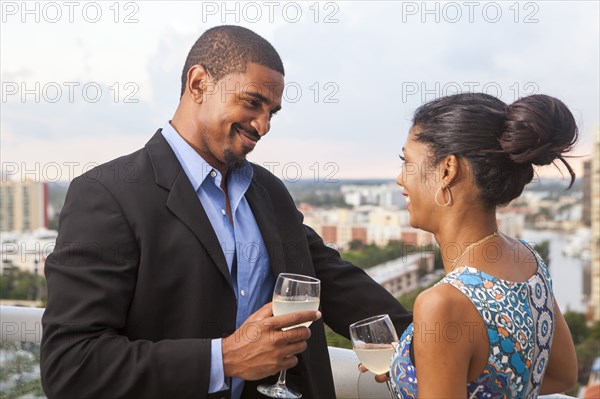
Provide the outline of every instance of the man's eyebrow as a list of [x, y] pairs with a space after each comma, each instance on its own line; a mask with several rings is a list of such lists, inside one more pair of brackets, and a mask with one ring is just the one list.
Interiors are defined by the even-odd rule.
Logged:
[[[271, 102], [268, 98], [261, 94], [257, 92], [252, 92], [246, 91], [245, 93], [246, 95], [258, 100], [263, 103], [267, 104], [271, 104]], [[275, 113], [279, 111], [283, 107], [279, 106], [278, 106], [271, 110], [271, 113]]]

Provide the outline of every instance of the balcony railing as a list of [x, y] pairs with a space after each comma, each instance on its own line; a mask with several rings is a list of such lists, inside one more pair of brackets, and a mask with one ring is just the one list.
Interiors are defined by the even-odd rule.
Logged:
[[[336, 395], [345, 399], [389, 398], [386, 386], [375, 382], [372, 373], [359, 373], [358, 368], [358, 360], [353, 350], [329, 347], [329, 351], [333, 373]], [[41, 319], [44, 309], [40, 308], [19, 307], [13, 306], [0, 306], [1, 334], [1, 343], [20, 342], [41, 343], [42, 329]], [[539, 398], [550, 399], [571, 398], [564, 395], [547, 395]]]

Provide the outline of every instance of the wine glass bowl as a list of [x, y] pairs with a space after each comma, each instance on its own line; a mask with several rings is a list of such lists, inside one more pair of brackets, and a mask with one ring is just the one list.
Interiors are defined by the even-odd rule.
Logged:
[[[383, 314], [367, 318], [351, 324], [349, 328], [353, 348], [362, 365], [375, 374], [384, 374], [390, 371], [391, 365], [391, 359], [395, 350], [398, 340], [398, 336], [391, 320], [387, 314]], [[388, 381], [388, 389], [390, 388]]]
[[[320, 299], [320, 281], [312, 277], [302, 275], [287, 273], [281, 273], [277, 280], [274, 290], [272, 306], [273, 310], [273, 315], [277, 316], [289, 313], [308, 310], [318, 310]], [[305, 323], [282, 329], [285, 330], [301, 326], [309, 327], [312, 322]]]
[[[286, 273], [281, 273], [278, 277], [274, 288], [272, 305], [273, 315], [278, 316], [299, 311], [314, 310], [318, 310], [320, 299], [320, 280], [313, 277], [296, 274]], [[273, 385], [261, 385], [257, 387], [258, 391], [264, 395], [273, 398], [282, 398], [297, 399], [302, 397], [302, 394], [291, 390], [286, 386], [286, 370], [281, 370], [277, 383]], [[311, 322], [308, 322], [281, 329], [284, 331], [302, 326], [310, 326]]]

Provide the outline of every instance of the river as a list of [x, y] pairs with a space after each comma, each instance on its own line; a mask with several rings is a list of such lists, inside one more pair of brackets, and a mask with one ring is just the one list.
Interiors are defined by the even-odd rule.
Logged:
[[568, 257], [561, 252], [566, 242], [567, 235], [563, 232], [547, 230], [524, 230], [522, 238], [530, 244], [539, 243], [546, 240], [550, 242], [550, 272], [553, 282], [553, 288], [556, 300], [563, 314], [568, 309], [579, 312], [585, 312], [586, 308], [586, 304], [582, 302], [583, 292], [583, 276], [584, 262], [578, 258]]

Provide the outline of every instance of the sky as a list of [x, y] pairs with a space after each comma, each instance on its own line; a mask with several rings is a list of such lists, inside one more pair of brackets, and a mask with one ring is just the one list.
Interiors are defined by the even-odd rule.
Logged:
[[[583, 157], [573, 160], [575, 167], [590, 154], [594, 127], [600, 125], [600, 50], [599, 1], [421, 2], [403, 1], [298, 2], [102, 1], [44, 2], [1, 1], [0, 53], [1, 105], [0, 114], [0, 157], [5, 177], [65, 182], [98, 164], [139, 149], [172, 117], [179, 100], [181, 70], [189, 49], [205, 29], [228, 23], [248, 27], [269, 40], [281, 55], [287, 73], [282, 109], [273, 120], [270, 132], [249, 156], [249, 160], [268, 167], [287, 182], [303, 179], [324, 182], [347, 178], [381, 178], [393, 180], [402, 166], [398, 158], [415, 108], [431, 99], [456, 92], [483, 91], [510, 103], [525, 95], [542, 93], [564, 100], [575, 116], [580, 130], [580, 141], [572, 154]], [[539, 173], [557, 175], [551, 166]]]

